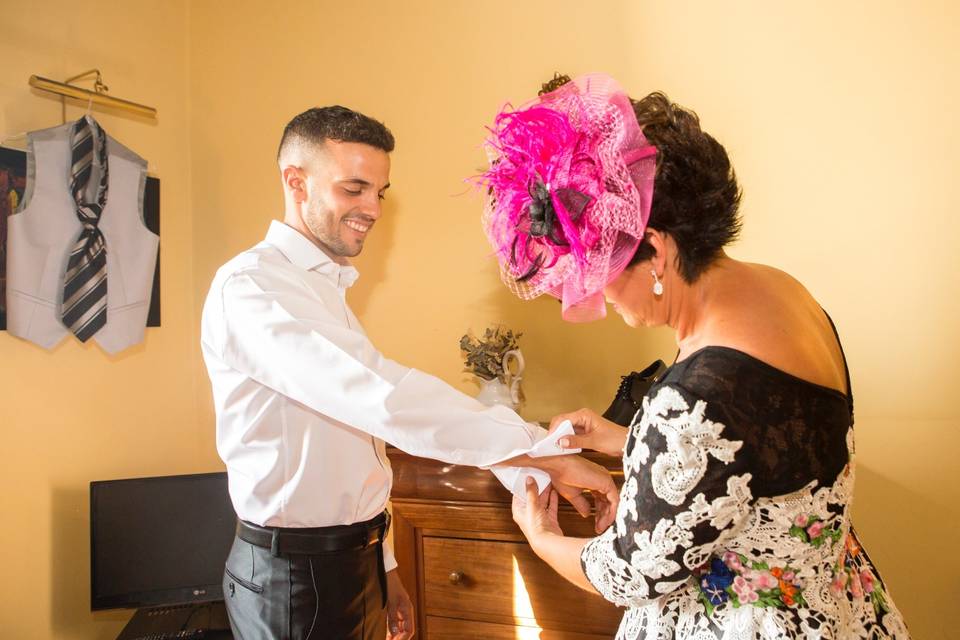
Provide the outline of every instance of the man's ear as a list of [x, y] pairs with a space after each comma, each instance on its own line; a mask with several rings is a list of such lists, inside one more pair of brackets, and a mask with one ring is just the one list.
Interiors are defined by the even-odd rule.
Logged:
[[296, 203], [302, 203], [307, 201], [307, 192], [306, 177], [304, 171], [298, 166], [288, 165], [281, 168], [282, 181], [285, 192], [289, 193]]

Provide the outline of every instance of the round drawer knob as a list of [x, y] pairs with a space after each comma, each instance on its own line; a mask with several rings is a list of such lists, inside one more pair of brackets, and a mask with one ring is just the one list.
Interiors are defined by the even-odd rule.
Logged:
[[459, 571], [454, 571], [449, 574], [449, 580], [451, 584], [457, 585], [462, 583], [465, 577], [463, 573]]

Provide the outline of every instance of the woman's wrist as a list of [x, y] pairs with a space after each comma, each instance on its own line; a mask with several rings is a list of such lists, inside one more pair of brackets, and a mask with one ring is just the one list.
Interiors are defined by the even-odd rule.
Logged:
[[605, 455], [613, 457], [618, 457], [622, 456], [626, 441], [629, 429], [623, 427], [619, 425], [612, 425], [607, 427], [602, 431], [598, 430], [597, 437], [595, 441], [598, 446], [596, 450]]
[[612, 443], [611, 450], [607, 452], [607, 455], [614, 457], [622, 457], [626, 443], [628, 432], [628, 428], [622, 428], [616, 433], [616, 437]]
[[544, 559], [546, 551], [550, 548], [554, 538], [563, 537], [555, 533], [545, 530], [532, 531], [527, 537], [528, 542], [533, 551], [540, 557]]

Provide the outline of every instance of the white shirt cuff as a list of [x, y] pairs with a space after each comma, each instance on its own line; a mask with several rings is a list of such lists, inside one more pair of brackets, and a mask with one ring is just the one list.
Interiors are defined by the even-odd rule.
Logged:
[[397, 568], [398, 564], [391, 546], [385, 539], [383, 545], [384, 562], [385, 572], [391, 571]]

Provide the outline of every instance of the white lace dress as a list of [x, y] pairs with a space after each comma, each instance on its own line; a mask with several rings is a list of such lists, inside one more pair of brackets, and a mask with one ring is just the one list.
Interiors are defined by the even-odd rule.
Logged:
[[615, 525], [585, 546], [581, 559], [586, 576], [606, 599], [627, 608], [617, 639], [856, 639], [909, 638], [903, 619], [852, 529], [849, 510], [854, 482], [852, 400], [836, 391], [803, 381], [737, 350], [709, 346], [670, 368], [648, 394], [630, 430], [623, 458], [625, 479]]

